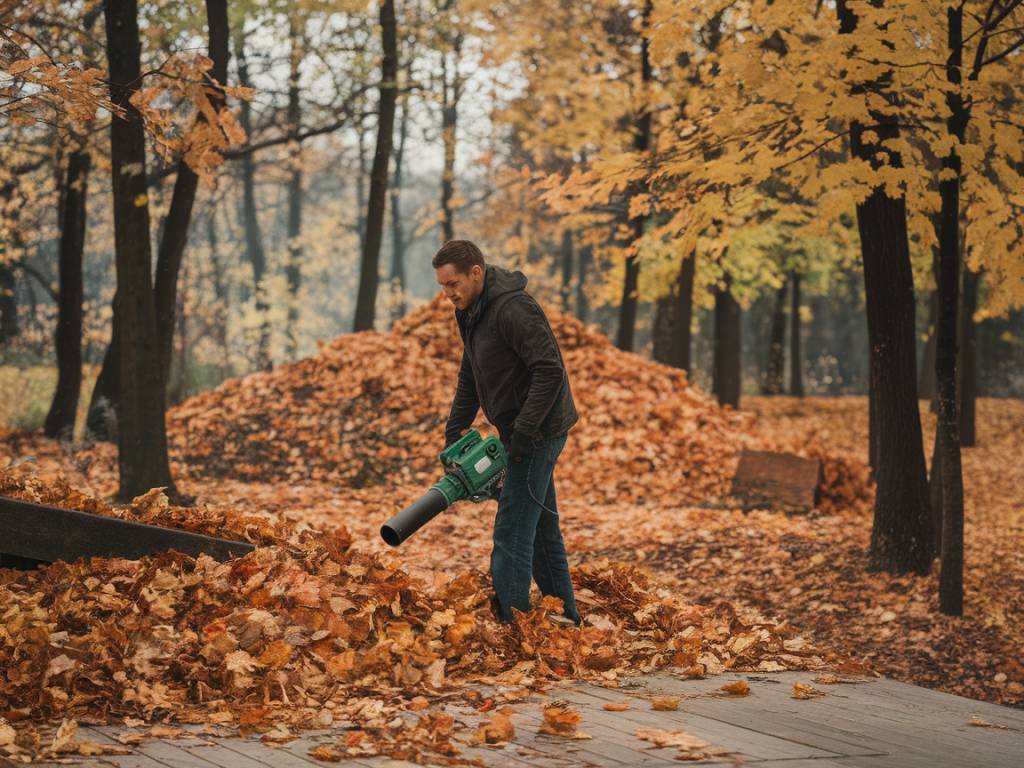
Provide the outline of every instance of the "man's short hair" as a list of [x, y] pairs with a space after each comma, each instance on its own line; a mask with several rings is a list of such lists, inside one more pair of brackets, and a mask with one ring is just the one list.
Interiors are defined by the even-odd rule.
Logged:
[[452, 264], [459, 273], [468, 274], [473, 266], [478, 265], [482, 270], [486, 267], [483, 255], [479, 248], [472, 242], [467, 240], [449, 240], [437, 251], [432, 260], [432, 266], [436, 269], [446, 264]]

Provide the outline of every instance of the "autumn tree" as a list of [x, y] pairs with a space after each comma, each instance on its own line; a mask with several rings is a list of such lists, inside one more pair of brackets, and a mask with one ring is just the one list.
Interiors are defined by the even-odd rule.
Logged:
[[397, 49], [397, 28], [394, 0], [381, 0], [379, 8], [382, 47], [381, 82], [379, 92], [377, 138], [370, 178], [370, 188], [367, 202], [366, 231], [361, 261], [360, 279], [353, 330], [371, 330], [374, 324], [376, 299], [379, 280], [379, 258], [383, 232], [389, 165], [392, 145], [397, 91], [398, 54]]
[[160, 485], [175, 493], [168, 462], [164, 412], [164, 384], [160, 363], [154, 296], [152, 291], [145, 137], [142, 117], [131, 98], [140, 89], [140, 41], [135, 0], [104, 0], [111, 101], [120, 112], [111, 121], [111, 175], [113, 194], [118, 295], [115, 313], [121, 334], [119, 361], [118, 453], [120, 476], [119, 496], [125, 500]]

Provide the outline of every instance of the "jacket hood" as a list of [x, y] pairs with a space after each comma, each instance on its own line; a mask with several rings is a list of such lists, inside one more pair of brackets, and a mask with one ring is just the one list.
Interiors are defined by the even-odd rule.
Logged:
[[488, 266], [485, 276], [485, 291], [488, 301], [492, 302], [498, 297], [508, 293], [525, 290], [527, 279], [521, 271], [513, 271], [497, 266]]
[[483, 290], [475, 302], [467, 310], [455, 312], [460, 325], [466, 322], [473, 323], [482, 315], [488, 306], [492, 304], [500, 297], [519, 292], [523, 292], [527, 284], [527, 277], [519, 270], [513, 271], [489, 264], [486, 268]]

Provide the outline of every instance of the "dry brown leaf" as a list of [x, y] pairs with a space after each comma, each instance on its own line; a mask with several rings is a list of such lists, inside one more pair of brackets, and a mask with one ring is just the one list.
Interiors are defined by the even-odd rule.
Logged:
[[319, 745], [308, 750], [309, 755], [317, 760], [329, 762], [339, 762], [345, 757], [344, 753], [329, 745]]
[[577, 730], [577, 726], [582, 718], [580, 714], [564, 705], [556, 703], [544, 706], [543, 711], [544, 719], [539, 729], [540, 733], [577, 739], [590, 739], [590, 736]]
[[514, 728], [511, 718], [515, 711], [510, 707], [504, 707], [485, 723], [478, 728], [474, 735], [474, 739], [477, 743], [496, 744], [508, 742], [514, 738]]
[[652, 710], [663, 711], [677, 711], [681, 700], [681, 696], [661, 695], [652, 696], [651, 701]]
[[610, 702], [603, 704], [602, 709], [608, 711], [612, 711], [619, 712], [628, 710], [631, 705], [631, 701], [628, 700], [620, 702]]
[[752, 692], [749, 685], [746, 681], [738, 680], [724, 685], [718, 688], [722, 695], [729, 697], [743, 697], [748, 695]]
[[662, 748], [673, 747], [678, 749], [677, 759], [684, 760], [701, 760], [731, 754], [732, 750], [715, 746], [703, 739], [680, 729], [669, 730], [649, 729], [638, 729], [634, 734], [639, 738]]
[[808, 684], [794, 682], [791, 697], [795, 699], [810, 699], [825, 696], [824, 692]]

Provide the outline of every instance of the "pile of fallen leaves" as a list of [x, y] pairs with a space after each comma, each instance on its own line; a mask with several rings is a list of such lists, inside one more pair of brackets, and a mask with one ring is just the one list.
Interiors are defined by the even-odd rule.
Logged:
[[[440, 296], [401, 320], [390, 333], [369, 332], [345, 335], [323, 346], [316, 356], [266, 372], [231, 380], [178, 406], [167, 415], [171, 452], [192, 476], [214, 476], [263, 481], [336, 481], [351, 487], [434, 481], [462, 348], [450, 306]], [[547, 311], [564, 356], [581, 419], [573, 430], [565, 453], [572, 456], [572, 471], [561, 473], [567, 491], [610, 502], [658, 498], [701, 499], [725, 493], [744, 441], [745, 416], [722, 408], [687, 384], [685, 373], [616, 349], [602, 333], [550, 307]]]
[[[489, 579], [477, 571], [465, 571], [433, 586], [411, 577], [395, 558], [356, 548], [344, 527], [321, 533], [222, 511], [175, 509], [160, 493], [149, 493], [124, 508], [112, 508], [62, 485], [51, 486], [16, 472], [0, 473], [0, 493], [145, 522], [171, 522], [206, 533], [215, 519], [222, 535], [243, 536], [264, 545], [245, 557], [222, 563], [204, 555], [196, 559], [173, 552], [136, 561], [98, 558], [74, 564], [57, 563], [33, 572], [0, 570], [0, 669], [0, 716], [15, 724], [30, 718], [201, 722], [253, 727], [316, 728], [344, 722], [381, 729], [417, 699], [479, 683], [498, 683], [526, 694], [549, 681], [572, 677], [613, 683], [622, 675], [670, 665], [693, 677], [721, 671], [801, 668], [821, 662], [789, 629], [722, 603], [705, 609], [684, 603], [629, 565], [595, 561], [573, 569], [577, 593], [586, 607], [582, 629], [553, 626], [546, 617], [560, 602], [548, 597], [514, 625], [500, 625], [491, 613]], [[26, 749], [24, 739], [8, 747]]]

